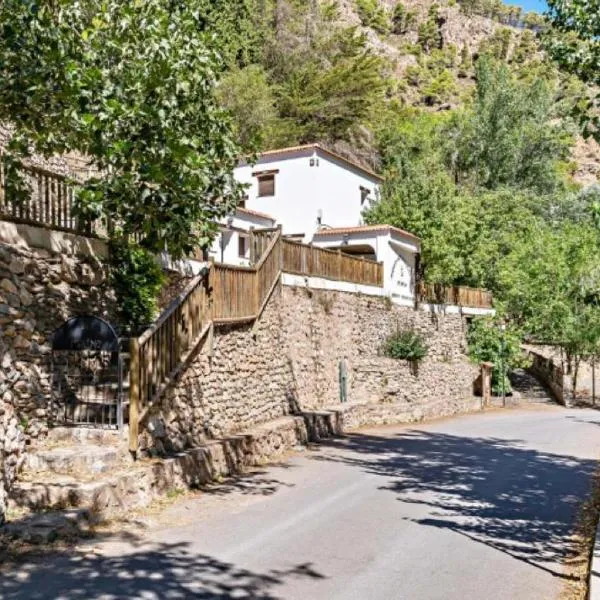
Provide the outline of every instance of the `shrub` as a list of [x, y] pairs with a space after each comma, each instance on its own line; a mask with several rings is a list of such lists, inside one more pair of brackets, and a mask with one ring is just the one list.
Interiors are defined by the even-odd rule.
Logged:
[[521, 339], [519, 333], [510, 327], [503, 332], [500, 327], [500, 323], [490, 318], [478, 318], [473, 321], [469, 328], [467, 338], [470, 358], [479, 364], [483, 362], [489, 362], [494, 365], [492, 373], [492, 389], [494, 394], [499, 395], [504, 388], [504, 393], [510, 393], [512, 389], [508, 375], [513, 368], [525, 366], [526, 362], [520, 349]]
[[356, 0], [356, 7], [361, 21], [364, 26], [370, 27], [382, 34], [389, 33], [391, 26], [390, 19], [386, 9], [379, 4], [378, 0]]
[[156, 315], [158, 307], [157, 299], [163, 283], [164, 277], [161, 267], [156, 260], [153, 254], [133, 243], [123, 240], [113, 240], [110, 247], [111, 267], [111, 283], [116, 293], [119, 317], [123, 333], [131, 335], [136, 335], [153, 321]]
[[402, 359], [412, 361], [417, 361], [421, 360], [427, 355], [428, 349], [426, 343], [420, 335], [410, 329], [403, 331], [397, 331], [389, 336], [385, 341], [383, 349], [385, 356], [395, 359]]

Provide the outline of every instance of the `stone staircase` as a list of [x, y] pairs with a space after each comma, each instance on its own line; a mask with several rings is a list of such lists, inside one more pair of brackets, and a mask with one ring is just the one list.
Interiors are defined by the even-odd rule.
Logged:
[[78, 537], [96, 523], [129, 514], [134, 510], [147, 506], [154, 500], [175, 489], [194, 488], [215, 480], [244, 472], [246, 468], [261, 465], [285, 456], [291, 449], [337, 434], [340, 425], [329, 412], [284, 417], [256, 426], [250, 430], [219, 439], [209, 440], [201, 446], [163, 458], [132, 460], [127, 443], [127, 432], [61, 427], [52, 429], [44, 442], [30, 450], [23, 468], [11, 492], [9, 524], [0, 529], [0, 547], [3, 535], [36, 544], [49, 542], [57, 538]]
[[513, 393], [514, 399], [524, 403], [554, 403], [555, 401], [547, 389], [530, 373], [523, 369], [515, 369], [511, 375], [511, 382], [513, 389]]
[[132, 466], [132, 461], [128, 454], [126, 442], [120, 434], [115, 431], [58, 427], [50, 431], [47, 439], [37, 447], [32, 448], [28, 453], [21, 473], [11, 493], [11, 507], [21, 509], [38, 510], [75, 508], [85, 506], [89, 509], [96, 507], [100, 511], [107, 500], [102, 498], [114, 483], [114, 479], [121, 473], [129, 472]]

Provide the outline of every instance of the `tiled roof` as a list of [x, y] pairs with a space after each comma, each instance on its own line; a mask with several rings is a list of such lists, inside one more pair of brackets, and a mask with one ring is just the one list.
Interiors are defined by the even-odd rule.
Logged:
[[276, 219], [268, 214], [253, 210], [241, 207], [236, 208], [237, 213], [245, 214], [259, 218], [271, 221], [271, 222], [275, 223]]
[[389, 225], [382, 224], [380, 225], [360, 226], [341, 228], [333, 228], [323, 229], [315, 233], [313, 237], [320, 237], [346, 235], [350, 235], [356, 233], [383, 232], [396, 233], [406, 237], [409, 237], [415, 240], [420, 241], [419, 237], [409, 232]]
[[307, 145], [302, 145], [266, 151], [259, 154], [260, 157], [265, 157], [278, 155], [291, 154], [308, 150], [314, 150], [330, 156], [353, 167], [354, 168], [361, 171], [371, 177], [383, 182], [385, 178], [371, 170], [364, 167], [359, 164], [323, 147], [319, 144], [309, 144]]

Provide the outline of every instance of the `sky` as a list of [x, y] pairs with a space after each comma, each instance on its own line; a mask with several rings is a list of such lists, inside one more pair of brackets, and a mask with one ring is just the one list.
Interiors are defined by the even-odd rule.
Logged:
[[506, 4], [518, 5], [522, 7], [527, 11], [534, 11], [542, 13], [546, 10], [547, 6], [545, 0], [505, 0]]

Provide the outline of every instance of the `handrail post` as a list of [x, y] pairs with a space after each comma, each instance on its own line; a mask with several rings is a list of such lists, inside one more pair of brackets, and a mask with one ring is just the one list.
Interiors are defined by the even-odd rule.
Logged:
[[250, 265], [252, 266], [256, 264], [257, 260], [256, 244], [257, 240], [255, 234], [254, 228], [252, 225], [249, 229], [249, 236], [250, 254], [249, 259], [250, 257]]
[[139, 343], [136, 337], [130, 339], [130, 390], [129, 419], [129, 449], [133, 456], [136, 457], [139, 445], [139, 431], [140, 399], [140, 389], [139, 382], [140, 376]]

